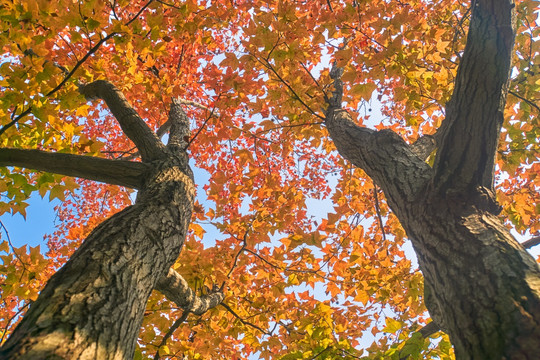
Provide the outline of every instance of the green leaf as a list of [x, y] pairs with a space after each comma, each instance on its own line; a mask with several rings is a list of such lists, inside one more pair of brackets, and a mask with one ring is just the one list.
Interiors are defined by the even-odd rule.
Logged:
[[51, 201], [57, 198], [63, 201], [65, 200], [64, 189], [66, 189], [62, 186], [56, 185], [50, 190], [49, 197], [49, 201]]
[[92, 31], [99, 27], [100, 23], [101, 22], [94, 20], [96, 19], [90, 18], [86, 21], [86, 22], [88, 29]]

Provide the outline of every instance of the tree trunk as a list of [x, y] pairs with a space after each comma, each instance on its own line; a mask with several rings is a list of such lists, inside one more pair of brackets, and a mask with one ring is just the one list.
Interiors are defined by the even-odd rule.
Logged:
[[[409, 146], [396, 134], [387, 130], [375, 131], [357, 126], [348, 113], [340, 108], [343, 85], [340, 79], [341, 69], [334, 67], [331, 72], [335, 87], [334, 97], [330, 99], [326, 119], [327, 128], [340, 154], [365, 171], [384, 191], [390, 205], [408, 234], [417, 255], [420, 268], [425, 276], [426, 304], [434, 321], [451, 337], [457, 359], [536, 359], [540, 353], [540, 271], [536, 262], [511, 235], [496, 216], [499, 212], [493, 189], [494, 160], [503, 116], [515, 32], [514, 3], [508, 0], [473, 0], [472, 17], [466, 46], [458, 70], [452, 99], [446, 107], [446, 117], [437, 133]], [[423, 161], [436, 146], [437, 154], [433, 169]]]
[[[83, 95], [104, 99], [126, 133], [137, 144], [144, 163], [98, 159], [74, 155], [67, 157], [63, 154], [45, 154], [41, 152], [8, 149], [0, 150], [0, 165], [19, 165], [114, 183], [131, 185], [139, 189], [136, 203], [111, 217], [96, 227], [70, 259], [50, 280], [0, 351], [0, 359], [132, 359], [148, 298], [160, 280], [160, 287], [180, 281], [176, 276], [167, 280], [162, 280], [178, 257], [190, 224], [195, 192], [193, 177], [185, 150], [189, 122], [179, 105], [173, 102], [169, 116], [172, 126], [167, 147], [163, 145], [138, 116], [120, 92], [111, 84], [105, 81], [98, 81], [82, 88]], [[184, 285], [179, 294], [172, 293], [191, 310], [196, 297]], [[196, 310], [204, 312], [204, 306], [215, 306], [223, 297], [219, 294], [199, 305]], [[49, 164], [42, 163], [43, 156], [50, 160]]]
[[540, 273], [534, 260], [510, 234], [497, 217], [483, 206], [482, 201], [472, 196], [467, 199], [459, 199], [439, 196], [427, 191], [426, 196], [408, 208], [407, 214], [401, 216], [403, 225], [411, 239], [425, 278], [426, 289], [426, 304], [435, 322], [450, 335], [458, 359], [534, 359], [540, 352]]
[[177, 258], [184, 240], [190, 220], [194, 195], [194, 186], [191, 176], [171, 161], [164, 163], [150, 176], [140, 193], [137, 203], [106, 220], [93, 231], [71, 258], [49, 281], [37, 300], [30, 308], [22, 321], [2, 348], [1, 359], [132, 359], [147, 301], [158, 280], [165, 274]]

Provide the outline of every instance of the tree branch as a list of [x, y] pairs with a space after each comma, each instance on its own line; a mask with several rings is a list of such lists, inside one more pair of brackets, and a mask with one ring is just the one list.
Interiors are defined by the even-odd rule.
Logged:
[[382, 218], [380, 209], [380, 205], [378, 197], [378, 192], [379, 190], [377, 186], [375, 185], [373, 190], [374, 194], [375, 205], [376, 213], [380, 230], [381, 230], [382, 234], [383, 241], [386, 241], [386, 236], [384, 228], [384, 224]]
[[225, 303], [221, 303], [221, 307], [222, 306], [243, 324], [249, 326], [258, 330], [264, 334], [267, 335], [272, 335], [260, 327], [250, 322], [245, 320], [241, 317], [229, 306]]
[[98, 98], [104, 100], [107, 105], [119, 123], [124, 133], [131, 139], [138, 149], [144, 162], [149, 162], [159, 157], [164, 152], [164, 146], [154, 132], [148, 127], [144, 121], [130, 105], [120, 90], [119, 90], [110, 82], [103, 80], [99, 80], [80, 87], [80, 92], [88, 99]]
[[3, 222], [0, 219], [0, 226], [4, 231], [5, 232], [9, 248], [11, 249], [11, 251], [20, 263], [23, 268], [23, 270], [20, 275], [19, 282], [21, 281], [23, 276], [28, 269], [27, 270], [27, 265], [17, 253], [15, 248], [12, 243], [11, 238], [7, 229]]
[[[65, 76], [61, 82], [54, 88], [48, 92], [45, 96], [48, 97], [52, 95], [62, 88], [65, 83], [70, 79], [81, 65], [92, 55], [107, 41], [116, 36], [120, 34], [118, 33], [114, 32], [100, 39], [100, 41], [89, 50], [82, 59], [78, 60], [74, 67], [68, 72], [64, 67], [54, 64], [59, 68], [65, 73]], [[15, 125], [21, 119], [32, 111], [32, 107], [30, 106], [24, 111], [22, 113], [15, 117], [7, 124], [0, 129], [0, 136], [7, 130], [11, 127]], [[127, 26], [137, 19], [140, 15], [154, 0], [149, 0], [139, 11], [136, 15], [129, 20], [125, 25]], [[114, 6], [112, 10], [114, 14]]]
[[173, 302], [180, 307], [196, 315], [200, 315], [222, 303], [224, 296], [223, 291], [213, 289], [213, 291], [206, 295], [198, 296], [195, 293], [189, 286], [185, 279], [181, 275], [171, 268], [170, 268], [167, 274], [160, 279], [154, 288], [167, 297], [167, 299]]
[[88, 51], [82, 59], [78, 61], [72, 69], [57, 86], [46, 94], [47, 97], [52, 95], [58, 91], [73, 75], [82, 64], [93, 54], [101, 47], [101, 45], [118, 34], [113, 32], [113, 33], [109, 34], [103, 38], [95, 45]]
[[428, 338], [430, 336], [439, 331], [441, 331], [440, 327], [433, 321], [424, 326], [420, 329], [418, 331], [424, 338]]
[[159, 360], [160, 358], [159, 350], [162, 346], [166, 345], [167, 341], [181, 324], [185, 321], [190, 313], [190, 311], [188, 310], [184, 310], [180, 318], [177, 319], [170, 328], [164, 336], [158, 346], [158, 349], [154, 357], [154, 360]]
[[540, 244], [540, 236], [536, 236], [522, 243], [522, 245], [525, 249], [529, 249]]
[[530, 100], [526, 98], [511, 90], [509, 90], [508, 93], [520, 99], [525, 102], [530, 106], [533, 107], [540, 113], [540, 108], [537, 104]]
[[168, 118], [167, 123], [170, 123], [170, 130], [169, 135], [168, 146], [178, 147], [180, 149], [186, 149], [189, 141], [190, 132], [189, 119], [183, 109], [179, 100], [173, 98], [171, 104]]
[[[215, 109], [211, 109], [201, 104], [194, 101], [186, 100], [178, 98], [174, 100], [179, 103], [179, 104], [191, 106], [204, 110], [205, 110], [211, 113], [209, 117], [214, 116], [219, 117], [220, 115], [219, 114], [215, 112]], [[169, 130], [171, 126], [171, 124], [168, 119], [164, 124], [162, 124], [156, 132], [157, 136], [161, 139]], [[188, 146], [189, 148], [189, 143]]]
[[340, 154], [354, 165], [364, 170], [383, 190], [391, 207], [397, 212], [403, 201], [413, 200], [419, 192], [431, 178], [431, 168], [411, 150], [410, 146], [397, 134], [389, 130], [376, 131], [363, 127], [358, 126], [352, 119], [349, 113], [341, 108], [343, 85], [341, 79], [342, 70], [334, 64], [329, 74], [334, 80], [334, 90], [331, 98], [327, 99], [328, 107], [326, 114], [325, 124]]
[[255, 59], [274, 74], [280, 83], [281, 82], [286, 87], [293, 96], [308, 112], [314, 116], [318, 117], [319, 119], [324, 120], [324, 117], [315, 112], [310, 106], [303, 101], [303, 100], [287, 81], [279, 74], [271, 63], [266, 59], [262, 60], [253, 55], [252, 55]]
[[9, 123], [5, 125], [0, 128], [0, 136], [11, 127], [18, 123], [18, 121], [31, 112], [32, 108], [33, 107], [28, 107], [26, 110], [22, 111], [20, 115], [15, 116], [15, 114], [16, 108], [13, 113], [12, 119]]
[[[68, 72], [60, 83], [53, 89], [48, 92], [45, 96], [47, 97], [51, 96], [63, 87], [63, 86], [73, 75], [82, 64], [93, 54], [99, 49], [101, 45], [111, 38], [117, 35], [117, 33], [111, 33], [102, 39], [87, 52], [83, 58], [76, 63], [72, 70]], [[0, 129], [0, 136], [7, 130], [14, 125], [25, 116], [32, 112], [32, 106], [30, 106], [20, 114], [12, 119], [12, 121], [7, 124]]]
[[[8, 330], [10, 325], [13, 320], [17, 318], [20, 314], [24, 312], [28, 306], [32, 304], [32, 300], [28, 300], [30, 301], [24, 303], [24, 305], [19, 308], [17, 312], [10, 317], [6, 322], [4, 327], [2, 331], [2, 336], [0, 339], [0, 343], [3, 343], [4, 339], [5, 336], [9, 334]], [[5, 305], [5, 300], [3, 300], [3, 301]]]
[[434, 165], [435, 172], [434, 183], [436, 187], [444, 191], [451, 189], [455, 191], [471, 191], [479, 187], [492, 189], [495, 156], [499, 132], [503, 122], [503, 114], [508, 88], [508, 84], [515, 33], [515, 6], [511, 0], [478, 0], [473, 3], [472, 16], [466, 46], [457, 73], [454, 91], [450, 100], [446, 107], [446, 117], [441, 127], [446, 128]]
[[15, 166], [35, 170], [82, 178], [137, 189], [142, 187], [144, 180], [144, 174], [150, 167], [143, 163], [120, 160], [112, 160], [88, 156], [60, 153], [54, 153], [37, 150], [14, 149], [6, 148], [0, 148], [0, 166]]

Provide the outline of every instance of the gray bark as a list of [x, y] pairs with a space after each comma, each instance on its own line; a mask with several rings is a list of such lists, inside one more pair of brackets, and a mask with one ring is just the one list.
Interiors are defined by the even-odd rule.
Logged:
[[90, 100], [97, 98], [104, 100], [120, 125], [125, 135], [129, 137], [137, 147], [141, 155], [142, 161], [149, 162], [163, 155], [164, 146], [161, 142], [158, 137], [146, 124], [128, 102], [123, 94], [112, 84], [104, 80], [98, 80], [80, 88], [80, 93]]
[[142, 188], [145, 173], [149, 171], [151, 167], [145, 163], [136, 162], [121, 160], [112, 160], [88, 156], [60, 153], [53, 153], [37, 150], [0, 148], [0, 166], [13, 166], [22, 167], [34, 170], [43, 171], [64, 175], [83, 178], [96, 181], [138, 189]]
[[[116, 161], [71, 155], [55, 154], [26, 150], [0, 149], [0, 163], [6, 165], [28, 166], [32, 168], [136, 187], [139, 191], [136, 203], [101, 223], [88, 237], [70, 259], [50, 280], [0, 351], [0, 359], [132, 359], [148, 297], [155, 286], [180, 306], [191, 312], [202, 313], [223, 300], [223, 295], [219, 291], [197, 298], [180, 275], [169, 269], [178, 257], [188, 229], [195, 195], [193, 176], [188, 164], [188, 157], [179, 139], [184, 139], [189, 130], [189, 123], [181, 108], [173, 106], [169, 120], [172, 124], [171, 138], [176, 140], [168, 146], [156, 143], [157, 136], [147, 128], [117, 89], [106, 81], [90, 84], [81, 90], [84, 94], [97, 96], [104, 99], [130, 137], [138, 146], [144, 162]], [[29, 158], [29, 154], [49, 160], [48, 165]]]
[[[425, 279], [425, 301], [435, 323], [450, 335], [457, 359], [535, 359], [540, 352], [540, 271], [535, 261], [511, 235], [496, 216], [499, 212], [493, 189], [494, 161], [499, 133], [502, 123], [515, 31], [513, 2], [508, 0], [477, 0], [474, 4], [466, 48], [459, 66], [453, 95], [446, 109], [446, 118], [435, 136], [427, 137], [409, 146], [395, 133], [388, 131], [374, 131], [356, 126], [349, 114], [339, 108], [342, 85], [336, 68], [330, 73], [335, 79], [335, 95], [329, 102], [326, 125], [341, 155], [365, 171], [384, 191], [390, 206], [397, 215], [411, 240]], [[435, 166], [431, 169], [423, 160], [437, 147]]]
[[195, 293], [189, 286], [186, 280], [179, 274], [172, 269], [169, 269], [168, 273], [159, 280], [155, 288], [167, 297], [167, 299], [173, 302], [180, 307], [196, 315], [201, 315], [211, 308], [214, 308], [222, 302], [224, 298], [224, 294], [218, 288], [217, 290], [213, 289], [206, 295], [198, 296]]

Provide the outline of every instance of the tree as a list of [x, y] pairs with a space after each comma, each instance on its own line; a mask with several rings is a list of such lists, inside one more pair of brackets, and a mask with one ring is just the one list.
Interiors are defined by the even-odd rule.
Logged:
[[[2, 210], [24, 214], [25, 200], [34, 191], [64, 200], [59, 212], [63, 222], [50, 240], [46, 259], [38, 249], [16, 249], [4, 242], [2, 299], [5, 342], [1, 352], [4, 358], [120, 358], [143, 357], [233, 358], [253, 354], [265, 358], [359, 358], [366, 350], [368, 358], [452, 357], [446, 340], [431, 342], [429, 336], [439, 328], [449, 335], [457, 358], [531, 358], [539, 351], [539, 267], [508, 230], [533, 234], [538, 231], [538, 85], [538, 29], [532, 1], [478, 0], [466, 5], [455, 2], [256, 2], [81, 1], [75, 4], [61, 0], [2, 4], [2, 42], [6, 55], [0, 69], [2, 92], [0, 165], [7, 166], [1, 186], [9, 199]], [[196, 166], [211, 173], [204, 203], [198, 202], [188, 154]], [[322, 219], [310, 218], [306, 208], [309, 198], [331, 198], [336, 207]], [[402, 252], [405, 235], [412, 241], [425, 282]], [[387, 118], [371, 129], [366, 107], [378, 102]], [[225, 236], [209, 246], [203, 234], [213, 226]], [[359, 338], [370, 329], [377, 336], [372, 346], [362, 348]], [[41, 285], [67, 257], [67, 263], [52, 276], [38, 296]], [[128, 188], [139, 190], [133, 206]], [[425, 302], [433, 321], [421, 328], [426, 321]], [[500, 175], [496, 196], [494, 170]], [[167, 146], [160, 138], [168, 132]], [[103, 99], [106, 109], [93, 100]]]

